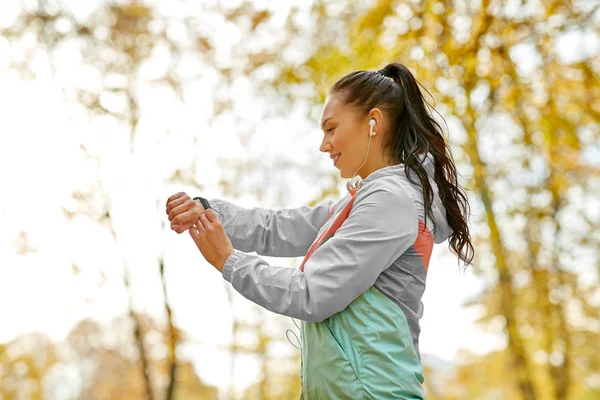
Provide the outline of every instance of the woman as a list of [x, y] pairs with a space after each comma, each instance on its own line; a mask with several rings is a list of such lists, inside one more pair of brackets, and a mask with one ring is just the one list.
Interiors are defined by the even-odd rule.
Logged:
[[[429, 113], [417, 82], [405, 66], [393, 63], [378, 71], [355, 71], [339, 79], [332, 88], [322, 113], [323, 140], [319, 150], [329, 153], [343, 178], [361, 177], [348, 183], [348, 194], [337, 202], [327, 200], [315, 206], [281, 210], [245, 209], [220, 199], [209, 200], [210, 210], [206, 210], [183, 193], [174, 194], [167, 202], [167, 211], [174, 230], [180, 233], [187, 229], [203, 255], [239, 293], [268, 310], [302, 320], [301, 399], [424, 399], [422, 364], [418, 345], [419, 321], [423, 313], [422, 297], [433, 244], [449, 240], [450, 248], [466, 263], [471, 263], [473, 252], [466, 217], [469, 207], [464, 191], [457, 181], [456, 169], [440, 127]], [[305, 257], [299, 269], [270, 265], [259, 256], [245, 253], [254, 251], [265, 256]]]

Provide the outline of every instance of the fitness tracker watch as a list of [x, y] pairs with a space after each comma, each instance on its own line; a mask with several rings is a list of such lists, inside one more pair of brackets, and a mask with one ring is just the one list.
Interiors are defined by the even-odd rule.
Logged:
[[204, 198], [202, 197], [194, 197], [193, 200], [196, 201], [200, 201], [205, 210], [211, 209], [209, 202]]

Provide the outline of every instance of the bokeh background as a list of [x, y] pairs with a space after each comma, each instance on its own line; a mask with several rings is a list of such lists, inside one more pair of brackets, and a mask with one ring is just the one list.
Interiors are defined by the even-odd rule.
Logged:
[[[393, 61], [407, 65], [430, 93], [429, 100], [445, 119], [447, 136], [472, 207], [470, 221], [477, 257], [464, 273], [446, 243], [435, 247], [427, 280], [420, 340], [428, 399], [600, 399], [600, 259], [600, 5], [597, 0], [287, 1], [203, 1], [1, 0], [0, 9], [0, 399], [291, 399], [299, 397], [299, 351], [286, 340], [286, 329], [297, 330], [289, 318], [267, 312], [242, 297], [204, 260], [187, 232], [179, 235], [170, 230], [165, 210], [166, 198], [177, 192], [225, 199], [243, 207], [290, 208], [344, 196], [344, 182], [326, 154], [320, 153], [320, 115], [328, 88], [341, 76], [355, 69], [376, 70]], [[264, 257], [270, 264], [297, 267], [302, 260]]]

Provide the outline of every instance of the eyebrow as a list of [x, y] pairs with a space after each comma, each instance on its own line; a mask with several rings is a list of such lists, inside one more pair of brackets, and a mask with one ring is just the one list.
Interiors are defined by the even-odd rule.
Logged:
[[321, 125], [321, 129], [324, 129], [325, 123], [329, 120], [333, 118], [334, 117], [329, 117], [324, 120], [323, 121]]

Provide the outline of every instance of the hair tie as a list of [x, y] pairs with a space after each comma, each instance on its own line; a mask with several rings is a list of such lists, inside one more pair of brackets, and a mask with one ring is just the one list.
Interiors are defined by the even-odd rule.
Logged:
[[381, 69], [376, 72], [378, 73], [389, 79], [390, 79], [394, 82], [399, 83], [388, 70], [384, 69]]
[[388, 78], [392, 78], [392, 77], [387, 70], [383, 69], [379, 69], [381, 70], [376, 71], [380, 74]]

